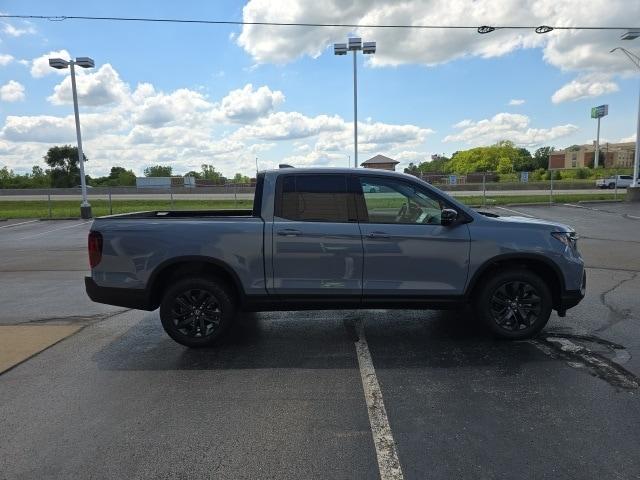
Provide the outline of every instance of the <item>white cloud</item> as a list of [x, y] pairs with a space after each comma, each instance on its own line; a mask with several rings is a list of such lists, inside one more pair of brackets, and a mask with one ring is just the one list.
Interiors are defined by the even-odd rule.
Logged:
[[[617, 45], [618, 34], [610, 31], [556, 31], [543, 35], [536, 34], [533, 30], [498, 30], [482, 36], [473, 30], [348, 28], [340, 27], [274, 27], [254, 25], [245, 25], [236, 40], [258, 63], [287, 63], [301, 56], [317, 57], [335, 42], [342, 42], [348, 34], [353, 33], [378, 42], [376, 54], [368, 58], [372, 66], [389, 66], [407, 64], [434, 65], [466, 56], [491, 57], [501, 56], [518, 49], [541, 47], [546, 61], [562, 69], [616, 72], [633, 70], [633, 66], [622, 56], [610, 55], [609, 50]], [[400, 2], [396, 0], [354, 0], [350, 2], [306, 0], [250, 0], [243, 9], [243, 21], [307, 22], [361, 24], [458, 25], [533, 25], [576, 26], [593, 25], [595, 17], [599, 26], [616, 26], [629, 24], [628, 19], [640, 18], [640, 2], [625, 0], [592, 1], [585, 9], [584, 0], [438, 0], [409, 0]]]
[[0, 54], [0, 66], [5, 66], [12, 62], [14, 59], [14, 57], [12, 55], [8, 54]]
[[272, 91], [268, 86], [262, 86], [254, 90], [252, 84], [247, 84], [241, 89], [234, 90], [222, 99], [219, 111], [220, 115], [231, 122], [244, 123], [248, 123], [273, 111], [275, 107], [283, 102], [285, 98], [281, 91]]
[[[88, 73], [84, 73], [80, 68], [76, 73], [76, 79], [78, 99], [81, 104], [91, 106], [104, 105], [123, 101], [128, 95], [128, 87], [120, 78], [118, 74], [110, 64], [103, 64], [96, 72]], [[72, 104], [72, 93], [70, 76], [67, 76], [61, 83], [55, 86], [53, 94], [48, 99], [52, 104], [57, 105]]]
[[508, 104], [510, 106], [519, 106], [524, 104], [526, 100], [522, 99], [511, 99]]
[[6, 34], [13, 37], [19, 37], [26, 34], [32, 34], [36, 33], [36, 29], [29, 25], [28, 25], [23, 28], [19, 28], [5, 22], [2, 32]]
[[594, 74], [590, 74], [581, 76], [563, 86], [554, 93], [551, 98], [552, 102], [556, 104], [568, 101], [575, 101], [587, 98], [595, 97], [619, 91], [618, 85], [612, 81], [610, 75]]
[[71, 57], [68, 51], [63, 49], [64, 50], [52, 51], [32, 60], [30, 72], [33, 77], [38, 78], [43, 77], [49, 74], [56, 73], [59, 75], [68, 75], [67, 69], [55, 69], [49, 66], [49, 58], [61, 58], [68, 61]]
[[[260, 156], [260, 168], [271, 167], [283, 162], [288, 150], [298, 155], [295, 165], [346, 165], [345, 153], [352, 150], [352, 124], [337, 115], [307, 116], [299, 112], [274, 111], [284, 100], [284, 94], [267, 86], [255, 88], [250, 84], [230, 92], [217, 101], [196, 90], [182, 89], [166, 92], [158, 91], [151, 83], [140, 83], [134, 89], [122, 79], [108, 63], [95, 72], [80, 72], [77, 79], [81, 107], [81, 124], [85, 150], [91, 162], [86, 165], [91, 176], [105, 175], [115, 162], [141, 174], [144, 166], [159, 163], [171, 164], [177, 173], [199, 168], [202, 163], [212, 164], [226, 175], [232, 175], [239, 171], [246, 174], [255, 171], [255, 156]], [[0, 128], [2, 163], [14, 169], [28, 168], [45, 154], [50, 145], [75, 143], [75, 130], [72, 112], [69, 79], [55, 86], [49, 99], [53, 104], [66, 104], [65, 116], [8, 116]], [[359, 146], [363, 156], [377, 153], [392, 154], [419, 149], [432, 130], [413, 125], [398, 125], [368, 121], [359, 124]], [[278, 147], [277, 154], [269, 151]]]
[[526, 115], [506, 113], [498, 113], [491, 118], [478, 121], [468, 121], [462, 126], [458, 124], [454, 126], [462, 130], [458, 133], [446, 136], [443, 142], [464, 142], [471, 145], [484, 145], [494, 143], [501, 140], [510, 140], [519, 145], [530, 146], [539, 145], [574, 133], [579, 128], [573, 124], [560, 125], [549, 128], [531, 128], [529, 119]]
[[10, 80], [9, 82], [1, 86], [0, 87], [0, 100], [7, 102], [14, 102], [24, 100], [25, 96], [25, 89], [23, 85], [16, 81]]
[[620, 143], [635, 142], [636, 140], [636, 134], [633, 134], [627, 137], [624, 137], [619, 140]]

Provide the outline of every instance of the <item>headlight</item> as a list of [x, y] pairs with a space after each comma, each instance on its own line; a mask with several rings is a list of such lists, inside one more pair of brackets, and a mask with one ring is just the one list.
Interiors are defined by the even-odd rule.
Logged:
[[563, 243], [566, 246], [573, 249], [577, 249], [577, 244], [578, 236], [575, 232], [571, 231], [572, 232], [552, 232], [551, 235], [556, 239]]

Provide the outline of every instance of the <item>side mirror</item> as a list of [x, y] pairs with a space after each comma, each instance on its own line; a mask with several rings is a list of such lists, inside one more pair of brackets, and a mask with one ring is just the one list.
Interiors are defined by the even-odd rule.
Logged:
[[452, 224], [458, 217], [458, 213], [457, 211], [453, 209], [446, 208], [441, 211], [441, 225], [443, 226], [447, 226]]

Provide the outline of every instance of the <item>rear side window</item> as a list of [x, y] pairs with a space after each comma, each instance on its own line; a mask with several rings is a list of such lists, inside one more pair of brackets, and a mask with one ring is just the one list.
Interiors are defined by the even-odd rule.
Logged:
[[347, 186], [347, 179], [346, 175], [324, 174], [306, 174], [302, 175], [287, 175], [280, 177], [281, 186], [279, 190], [281, 193], [276, 215], [287, 220], [318, 222], [345, 222], [354, 221], [352, 202]]

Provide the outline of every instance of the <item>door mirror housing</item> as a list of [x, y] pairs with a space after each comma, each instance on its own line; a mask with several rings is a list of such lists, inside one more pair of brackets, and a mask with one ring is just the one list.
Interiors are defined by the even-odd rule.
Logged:
[[458, 217], [458, 213], [456, 210], [448, 208], [444, 208], [441, 212], [441, 224], [442, 226], [446, 226], [450, 225], [456, 221]]

